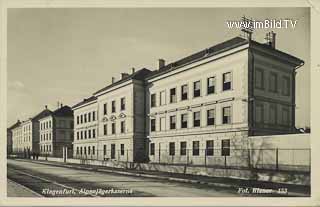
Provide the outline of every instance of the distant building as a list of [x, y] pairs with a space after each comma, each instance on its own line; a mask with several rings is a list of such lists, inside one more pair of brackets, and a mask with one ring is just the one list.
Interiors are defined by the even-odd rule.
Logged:
[[16, 133], [15, 132], [15, 136], [13, 136], [13, 132], [12, 130], [17, 128], [21, 123], [19, 119], [17, 122], [8, 128], [7, 129], [7, 154], [12, 154], [14, 152], [13, 148], [15, 148], [15, 152], [17, 150], [17, 146], [16, 145], [14, 146], [13, 142], [17, 143], [17, 139], [18, 137]]
[[63, 157], [63, 148], [69, 148], [68, 156], [72, 155], [73, 128], [73, 112], [69, 106], [61, 106], [61, 107], [54, 111], [49, 113], [45, 116], [41, 117], [39, 120], [40, 150], [40, 154], [42, 155], [59, 157]]

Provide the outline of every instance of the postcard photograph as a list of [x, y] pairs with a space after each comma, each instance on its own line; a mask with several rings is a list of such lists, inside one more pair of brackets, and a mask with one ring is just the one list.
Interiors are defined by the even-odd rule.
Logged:
[[303, 7], [289, 8], [284, 7], [260, 8], [7, 8], [7, 179], [7, 196], [13, 198], [146, 197], [311, 197], [310, 94], [310, 8]]

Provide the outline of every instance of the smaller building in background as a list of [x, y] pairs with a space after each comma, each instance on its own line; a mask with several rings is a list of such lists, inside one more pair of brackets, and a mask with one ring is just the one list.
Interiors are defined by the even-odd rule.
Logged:
[[40, 154], [42, 155], [58, 157], [63, 157], [64, 149], [68, 149], [68, 156], [72, 155], [73, 128], [73, 111], [69, 106], [65, 106], [61, 105], [56, 111], [51, 112], [47, 115], [40, 118], [39, 121], [40, 149]]
[[[13, 153], [13, 146], [14, 148], [13, 141], [15, 141], [16, 143], [17, 136], [13, 137], [13, 132], [12, 130], [17, 128], [21, 123], [19, 119], [17, 122], [8, 128], [7, 129], [7, 155]], [[16, 145], [15, 148], [16, 150]]]

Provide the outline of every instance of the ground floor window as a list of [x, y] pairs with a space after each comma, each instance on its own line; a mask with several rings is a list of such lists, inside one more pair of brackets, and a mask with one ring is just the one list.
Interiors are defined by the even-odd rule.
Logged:
[[150, 155], [155, 155], [155, 144], [154, 143], [150, 143]]
[[199, 150], [200, 144], [200, 142], [198, 141], [193, 141], [193, 154], [194, 156], [198, 156], [199, 155], [199, 151], [201, 150]]
[[124, 153], [124, 144], [121, 144], [120, 147], [120, 153], [123, 157]]
[[104, 145], [103, 147], [103, 151], [104, 157], [107, 153], [107, 145]]
[[209, 156], [213, 156], [214, 152], [214, 141], [212, 140], [207, 140], [206, 143], [206, 155]]
[[222, 147], [221, 151], [221, 155], [224, 156], [230, 156], [230, 140], [228, 139], [224, 139], [226, 140], [222, 140], [221, 149]]
[[180, 155], [185, 156], [187, 152], [187, 142], [180, 142]]
[[169, 145], [169, 155], [174, 156], [175, 154], [175, 143], [174, 142], [170, 142]]

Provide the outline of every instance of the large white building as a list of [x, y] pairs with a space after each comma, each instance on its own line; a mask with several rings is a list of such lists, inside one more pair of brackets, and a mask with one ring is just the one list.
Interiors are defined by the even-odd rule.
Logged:
[[275, 34], [272, 40], [265, 44], [239, 37], [234, 38], [196, 53], [172, 63], [166, 65], [164, 60], [159, 59], [159, 69], [151, 72], [145, 68], [129, 75], [123, 73], [120, 80], [94, 93], [92, 97], [74, 106], [77, 121], [78, 116], [89, 111], [97, 111], [97, 119], [92, 123], [78, 124], [76, 133], [89, 127], [97, 128], [97, 138], [82, 140], [75, 134], [74, 149], [77, 153], [88, 154], [88, 147], [96, 149], [95, 155], [97, 159], [108, 159], [122, 161], [143, 161], [147, 158], [152, 162], [194, 163], [203, 163], [203, 156], [208, 164], [212, 163], [221, 157], [231, 156], [238, 151], [232, 149], [248, 149], [248, 136], [295, 133], [295, 79], [296, 69], [304, 63], [302, 60], [280, 51], [275, 48]]

